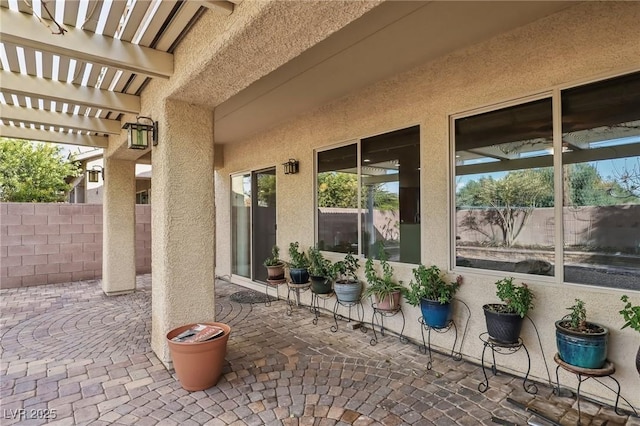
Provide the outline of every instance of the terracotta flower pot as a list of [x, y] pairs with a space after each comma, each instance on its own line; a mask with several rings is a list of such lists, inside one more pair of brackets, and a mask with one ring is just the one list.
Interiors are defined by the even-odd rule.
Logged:
[[377, 295], [375, 296], [377, 303], [377, 309], [385, 311], [397, 311], [400, 307], [400, 302], [401, 292], [397, 291], [385, 296], [381, 300]]
[[166, 335], [174, 368], [182, 387], [189, 391], [199, 391], [215, 386], [220, 378], [224, 366], [228, 340], [231, 330], [228, 324], [213, 322], [203, 324], [218, 326], [224, 330], [223, 335], [204, 342], [181, 342], [171, 341], [172, 338], [194, 326], [195, 324], [185, 325], [172, 330]]

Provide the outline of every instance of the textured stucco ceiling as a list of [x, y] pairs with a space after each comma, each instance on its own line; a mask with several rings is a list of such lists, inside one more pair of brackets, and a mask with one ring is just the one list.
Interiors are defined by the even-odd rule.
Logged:
[[280, 123], [296, 115], [313, 109], [368, 85], [410, 69], [451, 52], [573, 6], [575, 2], [525, 2], [387, 2], [373, 9], [358, 19], [217, 106], [215, 113], [215, 141], [222, 144], [240, 141], [251, 135]]

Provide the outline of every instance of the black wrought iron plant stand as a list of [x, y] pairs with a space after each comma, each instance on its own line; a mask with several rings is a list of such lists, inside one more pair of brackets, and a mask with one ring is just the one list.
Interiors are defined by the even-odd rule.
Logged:
[[488, 332], [483, 332], [478, 336], [484, 345], [482, 355], [482, 367], [485, 381], [478, 384], [478, 390], [482, 393], [486, 391], [489, 387], [489, 380], [486, 372], [485, 361], [485, 354], [488, 348], [491, 350], [493, 363], [491, 367], [492, 372], [495, 376], [498, 371], [496, 366], [495, 355], [496, 352], [500, 354], [509, 355], [516, 353], [521, 349], [523, 349], [527, 358], [527, 371], [523, 381], [523, 388], [527, 393], [536, 394], [538, 391], [537, 385], [528, 379], [531, 367], [531, 362], [529, 353], [524, 342], [520, 337], [516, 343], [505, 343], [497, 341], [488, 336]]

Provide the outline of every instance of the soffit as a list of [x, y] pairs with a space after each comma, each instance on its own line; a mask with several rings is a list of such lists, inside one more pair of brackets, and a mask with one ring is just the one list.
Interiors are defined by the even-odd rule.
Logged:
[[435, 59], [455, 50], [468, 46], [573, 6], [577, 2], [546, 2], [528, 1], [506, 2], [415, 2], [392, 1], [382, 4], [270, 74], [257, 81], [215, 108], [215, 141], [222, 144], [237, 142], [304, 112], [312, 110], [371, 84]]
[[0, 136], [91, 146], [106, 147], [109, 134], [119, 134], [122, 126], [120, 119], [124, 113], [140, 114], [140, 93], [151, 78], [168, 79], [173, 72], [173, 50], [206, 7], [228, 15], [237, 1], [176, 1], [142, 0], [113, 1], [93, 0], [42, 1], [0, 0], [0, 60], [2, 67], [0, 74]]

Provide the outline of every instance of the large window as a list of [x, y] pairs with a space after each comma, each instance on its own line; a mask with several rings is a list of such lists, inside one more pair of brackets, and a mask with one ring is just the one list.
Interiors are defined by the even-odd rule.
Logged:
[[368, 138], [337, 148], [322, 151], [317, 153], [317, 205], [318, 243], [321, 249], [343, 253], [350, 252], [376, 257], [382, 248], [389, 260], [416, 264], [420, 262], [420, 141], [419, 126]]
[[[454, 120], [455, 166], [455, 265], [467, 267], [553, 276], [567, 282], [635, 289], [640, 289], [640, 150], [640, 72], [558, 92], [561, 108], [554, 114], [552, 96], [501, 109]], [[561, 122], [559, 134], [554, 134], [554, 117]]]

